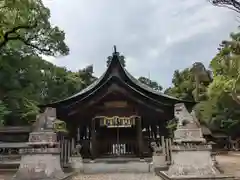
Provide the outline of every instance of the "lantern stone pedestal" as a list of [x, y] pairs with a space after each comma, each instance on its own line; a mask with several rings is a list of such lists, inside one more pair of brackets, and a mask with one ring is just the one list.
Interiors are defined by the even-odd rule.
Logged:
[[78, 143], [72, 153], [72, 157], [71, 155], [70, 160], [71, 167], [74, 171], [75, 172], [83, 172], [83, 160], [81, 154], [80, 154], [82, 146], [79, 144]]
[[38, 115], [35, 122], [33, 132], [30, 133], [29, 137], [28, 148], [20, 150], [22, 156], [19, 168], [17, 172], [13, 177], [12, 180], [57, 180], [63, 179], [67, 177], [64, 173], [61, 167], [60, 162], [60, 153], [57, 140], [57, 134], [53, 131], [54, 126], [54, 122], [56, 119], [56, 110], [53, 108], [46, 108], [44, 112]]
[[21, 159], [20, 166], [17, 172], [12, 179], [15, 180], [55, 180], [62, 179], [66, 177], [60, 165], [60, 160], [59, 149], [58, 147], [56, 133], [55, 133], [51, 131], [44, 131], [40, 132], [34, 132], [30, 133], [29, 140], [29, 148], [21, 150], [22, 157]]
[[83, 172], [83, 161], [82, 157], [72, 156], [74, 157], [70, 157], [70, 161], [71, 167], [72, 168], [74, 172]]
[[154, 172], [155, 171], [163, 170], [167, 168], [166, 160], [165, 158], [165, 154], [163, 152], [162, 147], [158, 145], [154, 142], [152, 142], [151, 145], [153, 149], [152, 164]]
[[167, 166], [165, 159], [165, 156], [162, 154], [158, 155], [154, 155], [152, 156], [153, 164], [153, 168], [156, 169], [165, 169]]
[[211, 145], [206, 144], [206, 140], [204, 138], [200, 127], [199, 126], [199, 122], [197, 122], [196, 117], [193, 117], [187, 110], [184, 104], [175, 104], [175, 117], [178, 121], [178, 125], [176, 130], [174, 133], [174, 141], [173, 139], [174, 144], [172, 147], [172, 151], [174, 151], [172, 159], [172, 163], [167, 171], [160, 171], [159, 175], [161, 176], [163, 180], [210, 180], [208, 179], [217, 180], [232, 180], [235, 178], [234, 175], [230, 176], [225, 175], [220, 173], [214, 165], [214, 163], [212, 160], [211, 153], [212, 149]]

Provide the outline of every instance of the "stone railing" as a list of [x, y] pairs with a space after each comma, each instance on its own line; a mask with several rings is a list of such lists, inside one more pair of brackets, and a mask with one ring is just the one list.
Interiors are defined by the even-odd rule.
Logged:
[[14, 143], [10, 142], [12, 143], [0, 143], [0, 164], [5, 163], [11, 164], [12, 163], [19, 163], [19, 162], [21, 158], [20, 149], [28, 148], [27, 147], [27, 146], [26, 142], [22, 142]]
[[46, 153], [55, 154], [59, 153], [59, 148], [36, 148], [29, 147], [27, 142], [21, 142], [17, 143], [0, 143], [0, 164], [3, 163], [7, 163], [11, 164], [11, 162], [13, 162], [15, 163], [20, 161], [22, 154], [34, 153], [37, 154]]
[[172, 151], [204, 151], [208, 150], [211, 151], [212, 147], [211, 145], [202, 144], [198, 145], [200, 144], [185, 144], [181, 145], [173, 145], [172, 147]]

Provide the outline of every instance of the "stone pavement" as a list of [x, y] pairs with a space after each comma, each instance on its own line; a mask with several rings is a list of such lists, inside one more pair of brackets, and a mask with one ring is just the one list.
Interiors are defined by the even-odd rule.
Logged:
[[71, 180], [161, 180], [161, 178], [157, 176], [156, 176], [152, 173], [111, 173], [107, 174], [92, 174], [86, 175], [88, 174], [82, 174], [75, 177]]

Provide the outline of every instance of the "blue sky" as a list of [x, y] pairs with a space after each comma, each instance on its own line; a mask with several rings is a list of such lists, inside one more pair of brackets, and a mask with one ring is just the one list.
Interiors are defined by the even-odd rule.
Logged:
[[93, 63], [95, 75], [100, 76], [106, 68], [106, 61], [108, 56], [112, 54], [112, 46], [116, 45], [119, 52], [126, 57], [126, 67], [129, 72], [136, 77], [143, 76], [147, 77], [150, 75], [151, 80], [155, 80], [165, 88], [170, 87], [172, 76], [174, 70], [190, 67], [193, 62], [200, 61], [207, 65], [212, 58], [216, 54], [219, 43], [224, 39], [229, 37], [230, 32], [236, 31], [239, 24], [236, 20], [236, 14], [230, 10], [212, 6], [205, 0], [122, 0], [43, 0], [46, 6], [50, 8], [51, 12], [51, 20], [53, 24], [59, 26], [66, 34], [66, 41], [71, 50], [69, 56], [56, 58], [48, 57], [44, 57], [48, 60], [59, 66], [64, 66], [73, 71], [83, 68]]

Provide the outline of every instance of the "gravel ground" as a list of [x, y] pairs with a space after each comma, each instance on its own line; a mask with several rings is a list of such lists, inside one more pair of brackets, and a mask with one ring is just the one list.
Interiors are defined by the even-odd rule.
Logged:
[[152, 173], [153, 174], [147, 173], [140, 173], [136, 174], [130, 173], [113, 173], [111, 174], [102, 174], [84, 175], [78, 175], [78, 176], [73, 178], [73, 180], [161, 180], [161, 178], [157, 176], [156, 176]]
[[240, 176], [240, 155], [236, 156], [238, 155], [232, 156], [234, 155], [220, 155], [216, 157], [217, 160], [220, 165], [220, 167], [224, 172], [224, 174], [229, 174], [227, 175], [235, 174], [239, 174]]
[[[158, 177], [153, 174], [147, 173], [136, 173], [138, 174], [130, 173], [111, 173], [107, 174], [82, 174], [75, 177], [74, 176], [72, 180], [160, 180], [162, 179]], [[0, 180], [9, 180], [13, 176], [13, 172], [12, 174], [0, 174]]]
[[[86, 175], [88, 174], [78, 175], [79, 176], [73, 178], [72, 180], [161, 180], [159, 177], [149, 173], [136, 173], [138, 174], [130, 173], [114, 173], [110, 174], [98, 174]], [[233, 174], [239, 174], [240, 176], [240, 155], [219, 155], [218, 157], [217, 155], [217, 160], [219, 163], [221, 168], [225, 173], [226, 174], [232, 175]], [[9, 180], [13, 175], [13, 173], [7, 174], [6, 173], [4, 174], [0, 172], [0, 180]]]
[[0, 180], [7, 180], [11, 179], [11, 177], [15, 174], [13, 173], [4, 173], [0, 172]]
[[[111, 174], [103, 174], [83, 175], [78, 175], [78, 176], [73, 178], [73, 180], [162, 180], [157, 176], [152, 175], [154, 174], [147, 173], [143, 174], [139, 173], [140, 174], [122, 173], [115, 173]], [[218, 157], [217, 155], [217, 160], [219, 163], [221, 168], [224, 172], [224, 174], [231, 175], [239, 174], [240, 176], [240, 154], [239, 156], [225, 155], [219, 155]]]

